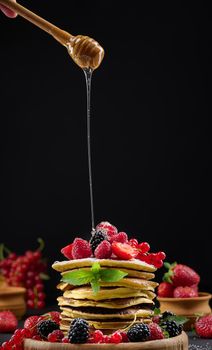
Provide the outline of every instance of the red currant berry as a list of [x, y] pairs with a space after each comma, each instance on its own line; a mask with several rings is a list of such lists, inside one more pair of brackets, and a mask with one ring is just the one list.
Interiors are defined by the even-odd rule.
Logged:
[[156, 259], [153, 263], [153, 265], [157, 268], [161, 268], [163, 265], [163, 261], [162, 260], [158, 260]]
[[33, 309], [35, 306], [34, 300], [29, 299], [28, 301], [27, 299], [27, 307]]
[[99, 330], [95, 330], [92, 335], [94, 342], [95, 343], [102, 343], [104, 339], [104, 337], [103, 333]]
[[69, 343], [69, 339], [67, 337], [63, 337], [65, 338], [62, 338], [62, 343]]
[[37, 283], [35, 286], [35, 287], [37, 290], [37, 292], [42, 292], [44, 288], [44, 285], [41, 283]]
[[45, 306], [45, 302], [43, 300], [39, 300], [37, 303], [37, 308], [40, 309], [44, 308]]
[[139, 244], [138, 247], [141, 251], [143, 253], [147, 253], [150, 249], [150, 245], [146, 242], [143, 242]]
[[117, 332], [114, 332], [111, 336], [110, 342], [116, 344], [118, 344], [122, 342], [122, 336], [120, 332], [119, 331], [115, 331]]
[[167, 255], [163, 252], [161, 251], [157, 253], [157, 256], [159, 260], [165, 260], [166, 256]]

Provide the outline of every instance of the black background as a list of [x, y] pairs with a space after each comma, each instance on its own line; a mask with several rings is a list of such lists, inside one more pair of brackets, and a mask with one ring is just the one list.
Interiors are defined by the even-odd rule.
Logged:
[[[209, 226], [211, 213], [209, 203], [210, 172], [208, 90], [209, 50], [211, 45], [209, 11], [207, 3], [201, 2], [197, 6], [190, 2], [152, 2], [145, 5], [140, 1], [122, 2], [111, 2], [48, 1], [34, 0], [21, 3], [63, 29], [75, 35], [84, 34], [95, 38], [105, 48], [105, 58], [100, 68], [94, 72], [92, 86], [92, 154], [95, 214], [95, 222], [107, 220], [128, 233], [150, 243], [152, 251], [164, 250], [167, 254], [167, 261], [187, 264], [201, 273], [201, 291], [212, 291], [212, 282], [210, 276], [211, 251]], [[36, 248], [36, 238], [42, 236], [46, 243], [44, 255], [48, 257], [50, 265], [56, 259], [63, 259], [59, 250], [76, 236], [88, 238], [91, 227], [88, 180], [86, 126], [86, 95], [84, 74], [71, 59], [64, 48], [48, 35], [21, 18], [11, 20], [0, 14], [0, 85], [1, 113], [0, 123], [1, 155], [1, 241], [19, 253]], [[48, 285], [49, 302], [56, 294], [55, 285], [60, 277], [50, 269], [51, 281]], [[163, 268], [156, 277], [160, 281]]]

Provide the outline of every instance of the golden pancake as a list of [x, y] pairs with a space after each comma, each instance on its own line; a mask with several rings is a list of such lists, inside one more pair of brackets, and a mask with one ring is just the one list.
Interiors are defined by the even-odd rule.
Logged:
[[[87, 320], [90, 326], [94, 327], [96, 329], [112, 330], [113, 331], [117, 329], [122, 329], [127, 327], [132, 324], [132, 320], [128, 321], [116, 321], [111, 320], [107, 322], [100, 322], [93, 320]], [[68, 332], [70, 328], [70, 324], [72, 321], [73, 320], [68, 318], [61, 321], [60, 328], [65, 333], [67, 333]], [[150, 323], [151, 321], [151, 319], [145, 318], [139, 318], [137, 319], [136, 319], [135, 323]]]
[[149, 309], [132, 308], [128, 308], [123, 310], [111, 310], [103, 313], [101, 307], [99, 310], [94, 308], [79, 308], [61, 307], [62, 312], [61, 313], [62, 318], [64, 317], [62, 316], [73, 318], [82, 318], [88, 320], [98, 320], [117, 319], [121, 319], [125, 320], [130, 319], [134, 319], [136, 313], [137, 318], [138, 317], [150, 317], [153, 313], [153, 311]]
[[[131, 277], [143, 279], [150, 280], [154, 278], [155, 276], [155, 274], [149, 272], [145, 272], [133, 270], [132, 269], [120, 268], [120, 270], [128, 274], [127, 277]], [[82, 269], [88, 271], [91, 269], [88, 266], [86, 269], [86, 267]], [[72, 270], [68, 271], [66, 271], [61, 273], [61, 275], [63, 275], [68, 272], [71, 272]], [[117, 268], [109, 267], [109, 269], [115, 270]], [[74, 269], [74, 271], [79, 270], [81, 269]], [[106, 267], [102, 267], [102, 269], [106, 269]]]
[[[143, 296], [143, 290], [128, 288], [121, 287], [113, 288], [101, 288], [98, 293], [94, 294], [92, 289], [91, 288], [91, 287], [86, 286], [84, 287], [78, 287], [74, 289], [70, 290], [64, 292], [64, 297], [67, 298], [80, 299], [97, 300], [114, 299], [134, 297], [138, 297]], [[150, 286], [149, 286], [148, 290], [154, 290], [154, 288]]]
[[[122, 278], [122, 279], [116, 282], [106, 282], [100, 281], [100, 283], [99, 283], [101, 287], [129, 287], [133, 289], [148, 290], [154, 290], [158, 285], [158, 283], [152, 281], [148, 281], [143, 279], [129, 278]], [[62, 281], [57, 287], [59, 289], [63, 290], [63, 291], [72, 289], [75, 287], [74, 286], [65, 282], [64, 281], [64, 285]]]
[[[108, 309], [121, 309], [136, 305], [143, 304], [153, 304], [155, 303], [151, 300], [155, 298], [155, 294], [147, 291], [147, 292], [143, 293], [146, 294], [145, 297], [129, 298], [105, 300], [101, 301], [85, 300], [78, 300], [69, 298], [59, 297], [57, 298], [59, 307], [60, 306], [64, 306], [81, 307], [100, 307]], [[147, 298], [149, 297], [150, 299]]]
[[58, 262], [57, 260], [51, 267], [57, 271], [62, 272], [78, 268], [88, 267], [92, 267], [93, 263], [98, 262], [101, 266], [105, 267], [124, 268], [136, 270], [141, 271], [154, 272], [158, 269], [152, 265], [148, 264], [143, 261], [137, 259], [125, 260], [100, 259], [92, 258], [84, 258], [86, 259], [71, 260]]

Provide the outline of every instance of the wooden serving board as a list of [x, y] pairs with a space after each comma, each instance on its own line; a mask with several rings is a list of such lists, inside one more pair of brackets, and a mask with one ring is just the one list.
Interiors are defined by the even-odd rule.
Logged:
[[26, 339], [24, 342], [24, 350], [115, 350], [113, 349], [120, 350], [179, 350], [188, 350], [188, 338], [185, 332], [182, 332], [182, 334], [178, 336], [171, 338], [159, 340], [150, 341], [134, 343], [109, 344], [77, 344], [57, 343], [53, 343], [42, 341], [35, 340], [31, 339]]

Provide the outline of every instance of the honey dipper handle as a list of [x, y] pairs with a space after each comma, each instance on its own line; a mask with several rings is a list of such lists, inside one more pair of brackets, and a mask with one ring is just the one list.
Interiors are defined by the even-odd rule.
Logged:
[[67, 32], [62, 30], [56, 26], [47, 21], [21, 5], [11, 0], [0, 0], [0, 3], [4, 5], [35, 25], [37, 26], [51, 35], [64, 46], [67, 46], [67, 44], [73, 36]]

